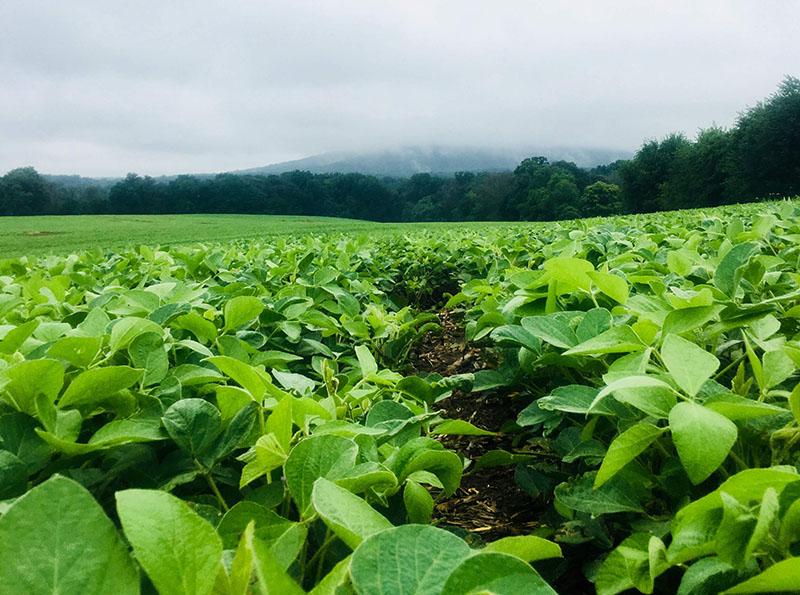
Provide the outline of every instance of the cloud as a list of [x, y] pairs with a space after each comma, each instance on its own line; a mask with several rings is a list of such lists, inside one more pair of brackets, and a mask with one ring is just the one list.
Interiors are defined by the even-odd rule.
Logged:
[[784, 74], [796, 74], [800, 52], [800, 4], [789, 1], [620, 2], [450, 1], [210, 2], [5, 1], [0, 6], [0, 81], [0, 171], [30, 163], [42, 171], [117, 176], [129, 171], [153, 174], [226, 170], [254, 166], [329, 150], [431, 143], [492, 146], [538, 145], [587, 146], [633, 149], [643, 140], [676, 131], [691, 133], [710, 124], [731, 125], [738, 111], [772, 92]]

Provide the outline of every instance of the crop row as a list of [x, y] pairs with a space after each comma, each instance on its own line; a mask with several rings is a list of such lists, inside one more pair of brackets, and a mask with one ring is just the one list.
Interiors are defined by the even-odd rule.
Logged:
[[[800, 580], [800, 476], [796, 470], [800, 395], [794, 381], [800, 362], [800, 218], [793, 202], [525, 227], [398, 233], [377, 237], [344, 235], [73, 254], [0, 261], [0, 593], [136, 593], [154, 588], [161, 593], [552, 593], [579, 575], [598, 592], [762, 593], [792, 590]], [[539, 513], [533, 534], [510, 535], [487, 543], [438, 525], [437, 505], [455, 495], [464, 475], [497, 466], [509, 467]], [[492, 362], [473, 374], [416, 373], [410, 358], [422, 339], [440, 332], [435, 308], [443, 305], [463, 317], [465, 337]], [[442, 407], [453, 394], [496, 395], [508, 401], [507, 442], [472, 461], [455, 447], [452, 436], [492, 441], [481, 420], [447, 419]]]

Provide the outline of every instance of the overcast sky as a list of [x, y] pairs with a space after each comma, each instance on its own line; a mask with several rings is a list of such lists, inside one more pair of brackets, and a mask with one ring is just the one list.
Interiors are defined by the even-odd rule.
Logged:
[[218, 171], [257, 166], [332, 150], [419, 144], [496, 146], [549, 145], [634, 149], [644, 140], [680, 130], [692, 134], [709, 124], [732, 125], [739, 110], [771, 94], [785, 74], [800, 75], [800, 1], [644, 0], [618, 2], [466, 0], [221, 1], [1, 0], [0, 5], [0, 171], [31, 164], [42, 172], [118, 176], [130, 171], [149, 174]]

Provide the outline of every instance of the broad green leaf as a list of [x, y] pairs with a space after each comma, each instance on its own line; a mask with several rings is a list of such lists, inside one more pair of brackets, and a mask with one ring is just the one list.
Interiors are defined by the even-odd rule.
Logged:
[[393, 527], [391, 523], [362, 499], [345, 489], [322, 477], [314, 483], [311, 499], [313, 507], [325, 523], [345, 544], [354, 549], [365, 539], [374, 534]]
[[431, 526], [417, 525], [406, 525], [376, 533], [364, 541], [353, 553], [351, 565], [351, 576], [354, 589], [360, 595], [439, 595], [448, 577], [472, 552], [465, 542], [451, 533]]
[[674, 310], [668, 313], [664, 321], [663, 328], [664, 335], [686, 333], [702, 326], [708, 322], [717, 318], [722, 306], [715, 306], [699, 306]]
[[541, 343], [538, 337], [528, 330], [519, 325], [504, 325], [494, 329], [491, 333], [491, 338], [499, 345], [514, 345], [524, 347], [534, 353], [539, 353], [541, 350]]
[[17, 595], [23, 593], [57, 593], [65, 595], [104, 595], [108, 593], [139, 594], [139, 579], [137, 570], [114, 525], [88, 491], [75, 481], [56, 475], [19, 498], [0, 519], [0, 595]]
[[629, 289], [628, 284], [625, 279], [617, 275], [610, 273], [606, 273], [598, 271], [589, 271], [587, 274], [600, 291], [617, 302], [624, 305], [627, 301], [629, 293]]
[[583, 342], [588, 340], [610, 329], [613, 323], [613, 318], [610, 312], [604, 308], [593, 308], [587, 312], [578, 325], [575, 331], [578, 341]]
[[0, 450], [0, 500], [10, 499], [21, 495], [26, 492], [28, 485], [28, 471], [24, 462], [16, 455], [6, 450]]
[[263, 542], [254, 535], [252, 523], [245, 532], [243, 538], [252, 555], [253, 567], [257, 581], [262, 593], [266, 595], [302, 595], [303, 591], [286, 572], [286, 570], [281, 566], [272, 550]]
[[40, 321], [35, 319], [26, 322], [10, 330], [0, 341], [0, 353], [7, 354], [11, 354], [20, 349], [25, 342], [36, 329], [39, 325]]
[[159, 325], [152, 321], [144, 318], [132, 317], [126, 317], [115, 321], [110, 333], [109, 342], [109, 350], [114, 353], [128, 347], [135, 338], [144, 333], [153, 333], [159, 336], [163, 336], [163, 330]]
[[32, 415], [36, 415], [36, 398], [41, 395], [49, 404], [54, 402], [63, 385], [64, 379], [64, 369], [59, 361], [48, 359], [41, 359], [20, 362], [5, 371], [5, 375], [9, 382], [1, 389], [0, 398], [19, 411]]
[[627, 482], [621, 481], [618, 476], [606, 482], [600, 487], [595, 490], [594, 485], [595, 473], [589, 473], [556, 486], [555, 493], [556, 499], [564, 506], [580, 512], [585, 512], [594, 516], [620, 512], [643, 512], [642, 506], [638, 496]]
[[351, 556], [348, 556], [335, 565], [333, 569], [309, 592], [309, 595], [339, 595], [344, 585], [349, 583]]
[[601, 486], [651, 445], [666, 430], [645, 422], [640, 422], [616, 437], [610, 444], [595, 478], [594, 488]]
[[148, 386], [159, 383], [166, 377], [169, 367], [169, 362], [163, 339], [160, 333], [147, 332], [139, 335], [131, 342], [127, 349], [134, 367], [145, 370], [142, 381], [144, 386]]
[[224, 321], [226, 330], [235, 330], [248, 325], [260, 315], [264, 310], [265, 306], [261, 300], [252, 296], [238, 296], [226, 301], [224, 308]]
[[590, 279], [587, 273], [594, 270], [593, 265], [586, 260], [582, 259], [564, 256], [560, 256], [551, 258], [544, 262], [543, 267], [546, 272], [550, 274], [550, 278], [568, 286], [561, 291], [573, 288], [582, 289], [588, 291], [590, 288]]
[[206, 360], [214, 365], [224, 374], [233, 380], [241, 386], [251, 395], [254, 400], [259, 401], [263, 398], [266, 392], [266, 383], [259, 373], [249, 364], [228, 356], [214, 356]]
[[430, 524], [435, 504], [433, 499], [429, 492], [422, 485], [411, 479], [407, 479], [404, 485], [403, 496], [407, 519], [411, 523]]
[[579, 342], [575, 333], [564, 320], [555, 316], [537, 316], [524, 318], [520, 321], [523, 328], [537, 338], [556, 347], [567, 349], [574, 346]]
[[739, 582], [739, 572], [731, 566], [715, 557], [707, 557], [699, 560], [691, 565], [684, 574], [676, 595], [705, 595], [713, 593], [719, 593]]
[[703, 385], [719, 367], [720, 362], [713, 354], [709, 353], [695, 344], [677, 335], [671, 334], [666, 336], [660, 351], [663, 360], [669, 372], [680, 388], [690, 396], [695, 396]]
[[696, 485], [708, 478], [725, 460], [737, 438], [738, 432], [736, 425], [724, 416], [698, 404], [687, 402], [680, 402], [671, 410], [669, 417], [669, 425], [673, 441], [682, 464], [692, 482]]
[[715, 286], [730, 297], [734, 296], [741, 280], [743, 267], [754, 253], [758, 250], [758, 245], [751, 242], [747, 242], [736, 245], [725, 254], [715, 271], [713, 281]]
[[455, 419], [453, 420], [447, 420], [435, 426], [431, 431], [432, 434], [441, 435], [461, 435], [484, 436], [489, 436], [496, 435], [496, 432], [493, 432], [479, 428], [469, 422], [462, 420]]
[[762, 369], [763, 371], [763, 384], [762, 388], [766, 390], [776, 387], [787, 379], [794, 373], [796, 368], [794, 363], [784, 350], [775, 350], [764, 353]]
[[284, 470], [287, 486], [302, 516], [307, 516], [312, 512], [311, 505], [311, 496], [315, 481], [321, 477], [332, 479], [344, 474], [355, 465], [358, 450], [358, 446], [354, 441], [334, 435], [323, 435], [310, 437], [299, 442], [291, 451], [284, 465]]
[[117, 509], [124, 533], [131, 545], [138, 561], [158, 590], [163, 593], [193, 595], [206, 595], [212, 592], [222, 561], [222, 543], [214, 528], [181, 500], [163, 491], [132, 489], [116, 492]]
[[60, 339], [51, 345], [48, 350], [48, 354], [50, 357], [66, 361], [77, 367], [85, 368], [92, 363], [99, 353], [102, 345], [102, 340], [98, 337], [65, 337]]
[[595, 587], [598, 595], [613, 595], [635, 589], [643, 593], [652, 593], [653, 585], [653, 579], [650, 567], [650, 558], [648, 548], [650, 536], [642, 533], [634, 533], [623, 540], [621, 544], [608, 555], [600, 566], [595, 577]]
[[626, 325], [612, 328], [600, 334], [565, 351], [563, 355], [601, 355], [613, 353], [627, 353], [644, 350], [646, 346], [630, 326]]
[[74, 378], [61, 397], [58, 403], [59, 408], [73, 407], [82, 408], [92, 408], [116, 393], [132, 386], [141, 379], [144, 371], [126, 366], [110, 366], [101, 368], [94, 368], [86, 371]]
[[483, 551], [490, 552], [498, 552], [514, 556], [526, 562], [533, 562], [544, 559], [555, 558], [562, 557], [561, 547], [556, 543], [540, 537], [532, 535], [523, 535], [521, 536], [512, 536], [499, 539], [488, 544]]
[[777, 491], [773, 488], [768, 488], [763, 495], [757, 516], [757, 521], [746, 547], [745, 558], [749, 559], [762, 544], [768, 539], [779, 513], [780, 506]]
[[376, 362], [368, 347], [362, 345], [358, 345], [354, 348], [361, 370], [362, 378], [367, 378], [378, 373], [378, 367]]
[[179, 400], [169, 407], [162, 418], [163, 425], [171, 438], [180, 448], [195, 458], [200, 458], [211, 448], [222, 431], [221, 415], [218, 409], [210, 403], [202, 399], [192, 398]]
[[[656, 415], [660, 410], [663, 402], [669, 402], [669, 396], [674, 391], [670, 385], [656, 377], [643, 375], [629, 375], [613, 381], [597, 393], [589, 408], [589, 412], [593, 413], [603, 405], [603, 401], [607, 396], [620, 394], [620, 400], [641, 408], [648, 412], [652, 410]], [[640, 403], [640, 401], [647, 401], [647, 403]]]
[[516, 557], [502, 553], [490, 552], [482, 552], [468, 558], [455, 568], [448, 578], [441, 593], [445, 595], [479, 594], [488, 593], [495, 595], [515, 595], [523, 593], [527, 595], [557, 595], [555, 591], [547, 584], [531, 566]]
[[723, 595], [732, 595], [794, 592], [800, 584], [800, 557], [793, 557], [781, 561], [771, 566], [761, 573], [723, 592]]

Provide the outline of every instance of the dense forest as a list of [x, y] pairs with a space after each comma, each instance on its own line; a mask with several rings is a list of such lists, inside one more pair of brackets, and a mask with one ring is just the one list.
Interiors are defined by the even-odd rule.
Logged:
[[708, 206], [800, 195], [800, 78], [786, 77], [772, 96], [741, 113], [735, 125], [729, 129], [714, 127], [700, 131], [693, 141], [680, 133], [644, 143], [632, 159], [586, 170], [565, 161], [550, 162], [544, 157], [525, 158], [512, 173], [458, 173], [449, 178], [420, 173], [404, 179], [384, 178], [360, 174], [316, 174], [300, 171], [265, 176], [224, 173], [207, 179], [184, 175], [166, 182], [132, 174], [110, 186], [78, 186], [49, 182], [31, 167], [15, 169], [0, 178], [0, 215], [74, 214], [237, 213], [319, 215], [386, 221], [530, 220], [550, 220]]

